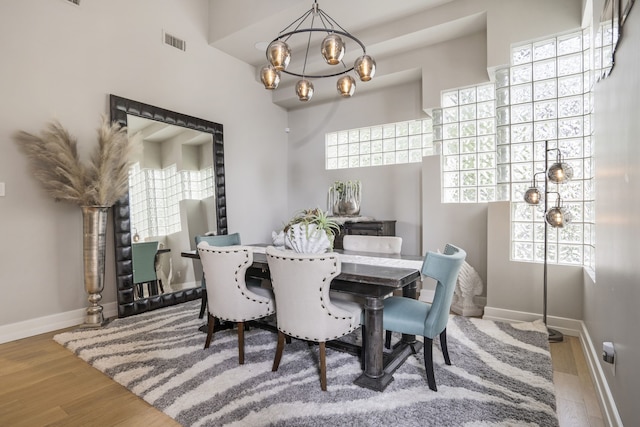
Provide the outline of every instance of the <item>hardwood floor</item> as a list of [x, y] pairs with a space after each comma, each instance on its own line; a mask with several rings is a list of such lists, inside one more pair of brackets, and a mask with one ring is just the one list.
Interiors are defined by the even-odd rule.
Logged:
[[0, 426], [22, 427], [57, 426], [72, 427], [143, 426], [148, 427], [171, 426], [180, 426], [177, 422], [140, 399], [118, 384], [86, 363], [51, 339], [58, 331], [0, 345]]
[[[149, 427], [180, 426], [176, 422], [81, 360], [51, 339], [60, 330], [0, 345], [0, 426], [22, 427], [54, 426], [75, 427], [142, 426]], [[578, 338], [566, 336], [564, 342], [551, 344], [558, 408], [558, 415], [561, 427], [596, 427], [604, 426], [602, 417]]]
[[554, 372], [554, 382], [556, 390], [557, 413], [561, 427], [600, 427], [605, 426], [599, 404], [597, 400], [594, 386], [587, 368], [586, 362], [579, 339], [575, 337], [565, 336], [562, 343], [550, 343], [550, 347]]

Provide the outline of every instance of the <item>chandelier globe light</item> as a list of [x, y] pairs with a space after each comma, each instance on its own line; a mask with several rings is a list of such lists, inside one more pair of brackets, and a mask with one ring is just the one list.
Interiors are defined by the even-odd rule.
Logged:
[[276, 39], [270, 43], [267, 49], [267, 57], [270, 64], [272, 66], [278, 71], [282, 71], [286, 69], [289, 64], [291, 57], [291, 51], [288, 45], [284, 42], [280, 40]]
[[337, 86], [338, 91], [342, 97], [351, 97], [355, 91], [356, 83], [353, 77], [349, 75], [345, 75], [338, 79]]
[[279, 84], [280, 80], [280, 74], [274, 66], [270, 65], [265, 65], [267, 66], [262, 67], [260, 74], [261, 74], [261, 79], [265, 87], [265, 89], [272, 90], [277, 88]]
[[314, 91], [313, 85], [310, 81], [306, 79], [301, 79], [296, 84], [296, 93], [300, 101], [307, 101], [311, 99], [313, 95]]
[[[312, 8], [279, 32], [278, 36], [268, 44], [266, 51], [266, 56], [268, 63], [260, 70], [260, 78], [266, 89], [271, 90], [276, 89], [280, 81], [280, 72], [301, 78], [296, 85], [296, 93], [300, 101], [309, 101], [313, 95], [313, 85], [309, 79], [316, 79], [341, 76], [337, 82], [338, 93], [343, 97], [350, 97], [355, 93], [356, 80], [347, 73], [354, 71], [360, 80], [364, 82], [371, 80], [375, 73], [376, 64], [374, 59], [366, 53], [366, 49], [363, 43], [347, 31], [332, 18], [319, 8], [317, 0], [314, 0]], [[313, 33], [326, 33], [318, 48], [325, 63], [331, 66], [343, 66], [339, 69], [322, 72], [307, 73], [307, 67], [309, 60], [309, 53], [315, 51], [311, 47]], [[292, 59], [296, 58], [289, 43], [291, 38], [302, 34], [307, 35], [306, 48], [301, 72], [295, 72], [288, 68]], [[345, 64], [344, 59], [347, 48], [349, 42], [356, 43], [363, 53], [354, 62], [353, 66], [349, 67]], [[316, 21], [321, 24], [317, 26]]]
[[372, 79], [375, 74], [376, 64], [372, 57], [368, 55], [364, 55], [358, 58], [357, 58], [354, 64], [354, 67], [361, 81], [368, 81]]
[[335, 65], [339, 64], [344, 56], [345, 52], [345, 46], [344, 42], [340, 36], [334, 33], [333, 33], [326, 36], [322, 42], [321, 53], [327, 64], [331, 65]]

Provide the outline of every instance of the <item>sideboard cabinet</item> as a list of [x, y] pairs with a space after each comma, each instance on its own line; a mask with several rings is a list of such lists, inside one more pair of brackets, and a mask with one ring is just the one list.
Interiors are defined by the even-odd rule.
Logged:
[[396, 220], [373, 220], [369, 221], [346, 221], [340, 227], [340, 233], [335, 236], [334, 245], [334, 249], [342, 249], [343, 247], [342, 242], [344, 235], [362, 235], [385, 236], [395, 236], [395, 228]]

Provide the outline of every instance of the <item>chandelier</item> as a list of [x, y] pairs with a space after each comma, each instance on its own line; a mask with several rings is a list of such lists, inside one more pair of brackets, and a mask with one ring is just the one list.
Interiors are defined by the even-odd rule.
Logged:
[[[314, 88], [310, 79], [314, 79], [341, 76], [337, 81], [337, 89], [341, 96], [346, 97], [352, 96], [355, 90], [356, 80], [348, 73], [354, 69], [360, 80], [365, 82], [371, 80], [375, 73], [376, 64], [373, 58], [366, 54], [366, 49], [363, 43], [343, 28], [332, 18], [319, 8], [317, 0], [314, 0], [312, 8], [279, 32], [278, 36], [267, 46], [266, 53], [268, 64], [261, 68], [260, 77], [265, 89], [272, 90], [278, 87], [281, 72], [300, 78], [295, 87], [296, 93], [300, 101], [309, 101], [313, 95]], [[307, 67], [312, 41], [313, 33], [327, 33], [317, 48], [325, 63], [332, 67], [342, 65], [338, 70], [332, 69], [326, 72], [307, 73]], [[301, 72], [295, 72], [288, 68], [292, 57], [292, 50], [288, 43], [292, 37], [300, 34], [307, 35], [306, 48]], [[343, 61], [346, 49], [346, 40], [350, 40], [356, 43], [362, 51], [362, 55], [355, 60], [353, 66], [349, 67]]]

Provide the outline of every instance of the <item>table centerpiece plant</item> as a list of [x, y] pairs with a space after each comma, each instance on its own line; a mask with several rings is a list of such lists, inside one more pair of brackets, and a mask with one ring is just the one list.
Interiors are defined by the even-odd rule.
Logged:
[[328, 216], [328, 214], [319, 208], [303, 210], [296, 214], [288, 221], [283, 230], [285, 247], [289, 248], [300, 253], [322, 253], [333, 249], [333, 244], [336, 234], [340, 232], [340, 228], [338, 224]]
[[104, 284], [106, 237], [106, 222], [109, 208], [129, 191], [129, 170], [135, 155], [140, 147], [138, 138], [128, 138], [127, 129], [114, 122], [110, 123], [104, 115], [98, 130], [98, 144], [91, 155], [88, 163], [81, 162], [77, 148], [77, 140], [57, 121], [50, 122], [40, 134], [36, 135], [21, 130], [14, 134], [14, 139], [28, 159], [30, 168], [34, 177], [54, 200], [73, 203], [81, 206], [83, 222], [83, 242], [84, 286], [88, 296], [89, 306], [86, 313], [84, 326], [99, 327], [105, 323], [101, 307], [99, 303]]

